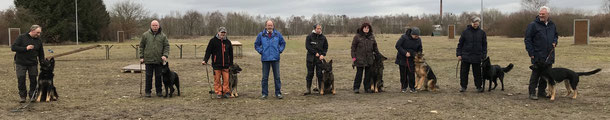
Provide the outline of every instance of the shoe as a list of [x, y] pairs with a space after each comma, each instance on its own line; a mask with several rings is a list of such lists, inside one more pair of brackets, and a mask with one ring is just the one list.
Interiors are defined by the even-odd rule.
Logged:
[[216, 99], [220, 99], [224, 96], [221, 95], [218, 95], [217, 93], [216, 98]]
[[544, 92], [539, 94], [538, 93], [538, 97], [543, 98], [549, 98], [551, 97], [546, 95], [548, 94]]
[[281, 94], [277, 94], [276, 97], [279, 99], [283, 99], [284, 98]]
[[307, 89], [307, 92], [303, 93], [304, 96], [309, 95], [311, 94], [311, 90], [309, 89]]
[[145, 93], [145, 97], [151, 98], [149, 97], [151, 97], [151, 93]]
[[483, 88], [477, 88], [477, 92], [481, 93], [485, 91], [484, 90]]
[[407, 91], [407, 89], [402, 89], [401, 91], [402, 93], [406, 93]]
[[21, 103], [25, 103], [26, 102], [26, 98], [25, 97], [21, 97], [19, 102]]
[[529, 94], [529, 99], [534, 100], [538, 100], [538, 97], [536, 95], [532, 94], [530, 96]]
[[163, 96], [162, 93], [157, 93], [155, 94], [159, 97], [162, 97]]
[[462, 88], [458, 91], [461, 92], [465, 92], [466, 90], [466, 88]]
[[229, 98], [231, 96], [229, 95], [231, 94], [227, 93], [225, 94], [224, 94], [223, 98]]
[[359, 89], [355, 89], [353, 90], [355, 94], [359, 94], [359, 92], [360, 94]]
[[410, 89], [409, 92], [412, 93], [416, 93], [417, 92], [416, 89]]
[[365, 93], [373, 93], [373, 91], [371, 90], [365, 90]]
[[263, 95], [262, 94], [261, 99], [267, 99], [267, 95]]

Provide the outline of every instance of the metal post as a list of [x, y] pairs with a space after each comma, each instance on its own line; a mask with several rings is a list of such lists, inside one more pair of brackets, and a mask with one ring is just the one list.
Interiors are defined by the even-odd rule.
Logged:
[[79, 45], [79, 37], [78, 30], [79, 32], [78, 27], [78, 11], [77, 13], [78, 9], [77, 3], [78, 3], [77, 1], [79, 0], [75, 0], [75, 12], [76, 16], [75, 14], [76, 19], [75, 23], [76, 25], [76, 45]]
[[484, 16], [483, 15], [484, 9], [483, 4], [483, 0], [481, 0], [481, 10], [480, 25], [480, 29], [484, 30], [483, 29], [483, 20]]

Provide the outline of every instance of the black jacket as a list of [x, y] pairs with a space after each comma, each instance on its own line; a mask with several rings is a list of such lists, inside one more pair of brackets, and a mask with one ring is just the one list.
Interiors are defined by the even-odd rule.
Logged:
[[233, 51], [231, 41], [225, 36], [224, 40], [221, 41], [218, 37], [219, 36], [214, 36], [209, 42], [206, 49], [205, 56], [203, 60], [207, 63], [208, 59], [212, 58], [212, 67], [216, 70], [223, 69], [227, 69], [230, 67], [229, 66], [233, 65]]
[[547, 58], [547, 56], [551, 55], [547, 62], [553, 64], [555, 59], [555, 53], [550, 53], [553, 48], [552, 43], [558, 43], [558, 35], [555, 24], [549, 19], [547, 24], [541, 21], [537, 15], [535, 20], [528, 25], [525, 36], [524, 42], [529, 56], [534, 56], [534, 59], [531, 59], [533, 65], [536, 60], [545, 61]]
[[462, 56], [462, 61], [472, 63], [480, 63], [487, 55], [487, 37], [485, 32], [479, 28], [474, 28], [470, 25], [467, 26], [467, 27], [462, 33], [459, 40], [456, 51], [456, 56]]
[[307, 56], [306, 58], [307, 62], [312, 62], [318, 58], [315, 55], [316, 53], [326, 56], [326, 53], [328, 49], [328, 43], [326, 37], [322, 34], [311, 33], [311, 34], [306, 37], [306, 41], [305, 45], [307, 50]]
[[[44, 60], [44, 51], [42, 41], [38, 38], [33, 38], [28, 34], [30, 33], [26, 33], [18, 36], [18, 37], [11, 47], [11, 50], [15, 52], [14, 60], [17, 65], [28, 66], [38, 65], [38, 62]], [[26, 50], [26, 49], [28, 45], [34, 45], [34, 48], [30, 50]]]
[[[423, 51], [421, 38], [416, 39], [412, 38], [410, 34], [410, 30], [408, 30], [407, 33], [402, 35], [397, 42], [395, 46], [396, 49], [398, 50], [395, 63], [401, 66], [406, 66], [406, 62], [408, 58], [410, 68], [411, 68], [413, 72], [415, 67], [414, 61], [413, 61], [416, 54]], [[406, 57], [406, 52], [409, 52], [411, 56], [410, 57]]]
[[372, 30], [370, 30], [368, 34], [363, 33], [361, 29], [359, 29], [358, 34], [355, 35], [352, 42], [351, 49], [351, 57], [356, 59], [353, 64], [353, 66], [362, 67], [366, 67], [372, 64], [373, 64], [375, 58], [374, 54], [380, 54], [377, 45], [374, 35], [372, 34]]

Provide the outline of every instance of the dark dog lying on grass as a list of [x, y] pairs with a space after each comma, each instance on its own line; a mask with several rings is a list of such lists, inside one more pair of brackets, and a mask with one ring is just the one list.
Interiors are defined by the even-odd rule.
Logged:
[[176, 86], [177, 92], [177, 96], [180, 96], [179, 77], [177, 73], [173, 71], [170, 70], [168, 61], [167, 63], [166, 61], [163, 65], [161, 72], [162, 72], [162, 76], [164, 87], [166, 92], [164, 97], [173, 97], [174, 89], [175, 91], [174, 86]]
[[[490, 62], [490, 58], [488, 57], [486, 57], [482, 63], [481, 68], [482, 66], [482, 75], [484, 80], [488, 80], [490, 81], [488, 91], [494, 90], [498, 85], [497, 80], [498, 79], [499, 79], [502, 85], [501, 86], [501, 91], [504, 91], [504, 85], [503, 81], [505, 73], [507, 73], [512, 69], [514, 65], [511, 62], [507, 67], [503, 68], [498, 65], [492, 65]], [[485, 83], [485, 81], [483, 81], [482, 87], [484, 87]], [[494, 85], [495, 84], [493, 88], [491, 86], [493, 81]]]
[[320, 94], [323, 95], [324, 95], [325, 91], [326, 93], [331, 92], [333, 95], [336, 94], [335, 89], [334, 79], [334, 75], [332, 69], [332, 65], [333, 61], [331, 59], [330, 62], [326, 62], [326, 60], [322, 60], [322, 66], [321, 64], [322, 74], [322, 78], [323, 78], [320, 83], [319, 83], [321, 87]]
[[549, 87], [547, 89], [551, 92], [547, 92], [547, 96], [550, 96], [550, 100], [554, 100], [556, 95], [556, 91], [555, 87], [556, 83], [559, 83], [566, 80], [565, 85], [568, 92], [565, 96], [569, 96], [572, 92], [574, 93], [572, 97], [574, 99], [576, 98], [578, 94], [577, 90], [577, 86], [579, 82], [579, 77], [582, 76], [586, 76], [595, 74], [601, 71], [599, 68], [589, 72], [575, 72], [572, 70], [565, 68], [553, 68], [550, 66], [552, 65], [545, 62], [540, 61], [536, 61], [530, 68], [531, 69], [535, 72], [539, 73], [542, 81], [542, 79], [546, 80]]
[[57, 93], [56, 88], [53, 83], [54, 74], [53, 74], [55, 63], [54, 58], [49, 59], [51, 60], [42, 60], [40, 64], [41, 68], [40, 69], [41, 71], [39, 75], [39, 80], [38, 84], [37, 91], [34, 96], [38, 96], [36, 98], [36, 102], [47, 101], [45, 102], [53, 101], [57, 101], [59, 97]]
[[242, 69], [238, 64], [234, 63], [233, 65], [229, 67], [229, 85], [231, 97], [237, 97], [239, 96], [237, 90], [238, 78], [237, 74], [241, 72], [242, 70]]

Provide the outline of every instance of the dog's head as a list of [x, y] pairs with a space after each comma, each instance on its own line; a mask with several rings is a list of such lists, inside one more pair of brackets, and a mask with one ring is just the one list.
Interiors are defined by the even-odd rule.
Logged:
[[486, 57], [482, 62], [482, 63], [481, 67], [486, 68], [487, 67], [491, 67], [490, 58], [491, 57]]
[[326, 72], [332, 72], [332, 66], [333, 60], [331, 60], [328, 62], [325, 61], [327, 60], [322, 60], [322, 62], [321, 69]]
[[167, 62], [163, 62], [161, 72], [163, 74], [169, 73], [171, 71], [169, 67], [169, 63], [166, 61]]
[[48, 59], [49, 60], [45, 59], [40, 61], [40, 66], [41, 68], [40, 67], [41, 72], [50, 72], [52, 73], [54, 69], [55, 63], [55, 62], [54, 58], [52, 58]]
[[550, 71], [552, 67], [553, 66], [549, 63], [542, 61], [535, 61], [533, 65], [529, 67], [529, 68], [535, 72], [539, 72], [544, 73], [550, 72]]
[[229, 71], [232, 73], [235, 73], [236, 74], [241, 72], [242, 70], [242, 68], [236, 63], [233, 64], [233, 65], [229, 67]]
[[425, 62], [424, 54], [420, 52], [419, 52], [415, 55], [414, 62], [418, 62], [422, 63]]

